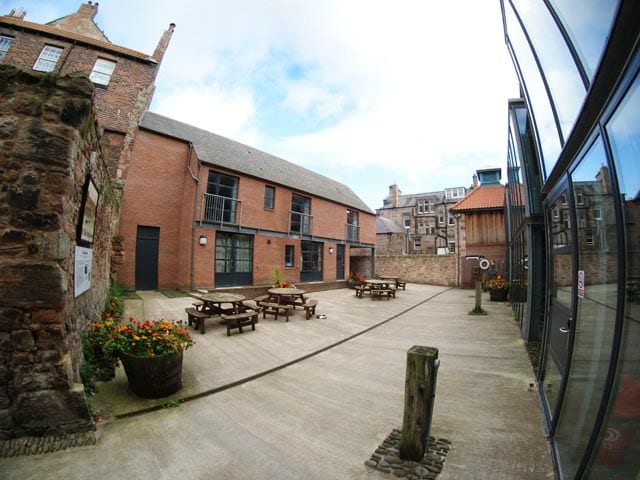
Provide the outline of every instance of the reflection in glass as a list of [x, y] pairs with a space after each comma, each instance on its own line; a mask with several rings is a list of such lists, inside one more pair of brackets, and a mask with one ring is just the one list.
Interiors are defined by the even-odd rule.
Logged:
[[580, 108], [583, 102], [586, 91], [575, 62], [565, 41], [551, 15], [542, 3], [535, 8], [530, 7], [528, 0], [512, 0], [528, 32], [548, 83], [551, 94], [559, 119], [562, 132], [564, 139], [568, 137], [577, 117]]
[[626, 479], [635, 478], [640, 470], [640, 441], [637, 436], [640, 429], [640, 227], [638, 223], [640, 219], [640, 81], [637, 76], [630, 90], [607, 125], [606, 129], [614, 158], [622, 203], [626, 269], [623, 343], [618, 379], [605, 427], [600, 434], [597, 455], [591, 466], [592, 478]]
[[541, 151], [541, 156], [544, 164], [541, 168], [545, 178], [549, 175], [558, 158], [561, 148], [559, 133], [557, 130], [548, 96], [533, 55], [518, 21], [509, 3], [505, 3], [505, 15], [508, 37], [516, 58], [516, 67], [520, 73], [522, 82], [525, 88], [530, 110], [530, 114], [535, 124]]
[[573, 478], [585, 453], [603, 396], [611, 355], [616, 323], [616, 310], [618, 259], [615, 214], [610, 175], [602, 142], [598, 139], [582, 160], [572, 175], [572, 183], [577, 221], [576, 240], [579, 250], [577, 271], [584, 280], [583, 289], [578, 291], [577, 308], [571, 365], [564, 405], [559, 420], [555, 438], [558, 452], [566, 478]]
[[614, 16], [618, 2], [617, 0], [550, 0], [553, 7], [569, 35], [579, 56], [587, 75], [592, 79], [603, 51]]
[[567, 194], [563, 193], [549, 206], [547, 223], [550, 229], [551, 253], [550, 271], [549, 308], [544, 365], [544, 392], [549, 414], [554, 416], [562, 380], [567, 364], [567, 357], [570, 339], [568, 329], [571, 325], [571, 319], [573, 292], [573, 279], [574, 271], [571, 245], [573, 237], [567, 201]]

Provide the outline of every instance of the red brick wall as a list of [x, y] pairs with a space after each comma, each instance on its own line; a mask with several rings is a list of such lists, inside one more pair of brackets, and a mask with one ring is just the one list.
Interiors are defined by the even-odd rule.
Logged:
[[[210, 167], [198, 168], [195, 152], [191, 154], [191, 172], [200, 179], [197, 185], [187, 169], [186, 162], [190, 151], [187, 143], [143, 130], [138, 132], [134, 143], [131, 166], [127, 173], [120, 227], [120, 233], [124, 238], [125, 255], [124, 262], [118, 270], [118, 280], [133, 287], [135, 283], [135, 250], [137, 225], [160, 227], [160, 250], [158, 280], [159, 288], [179, 287], [214, 287], [215, 230], [210, 225], [198, 225], [192, 229], [194, 218], [198, 220]], [[254, 235], [253, 284], [269, 284], [275, 267], [282, 269], [291, 281], [298, 282], [300, 278], [300, 237], [282, 237], [268, 232], [276, 232], [280, 235], [287, 234], [292, 191], [285, 187], [276, 185], [275, 209], [264, 209], [264, 193], [265, 181], [222, 169], [216, 170], [239, 178], [238, 198], [242, 203], [241, 227], [265, 231]], [[313, 232], [315, 236], [339, 239], [345, 239], [346, 207], [312, 196], [311, 209], [314, 220]], [[336, 243], [329, 241], [324, 244], [323, 260], [323, 273], [325, 281], [336, 280]], [[360, 213], [360, 239], [365, 242], [375, 243], [375, 215]], [[294, 245], [294, 267], [284, 267], [285, 245]], [[349, 273], [348, 249], [346, 249], [345, 274]], [[201, 234], [208, 238], [205, 246], [198, 244]], [[328, 253], [331, 246], [334, 250], [333, 254]]]
[[90, 74], [98, 57], [114, 61], [117, 65], [107, 88], [96, 86], [95, 97], [96, 114], [101, 127], [124, 132], [128, 130], [129, 115], [135, 110], [141, 113], [146, 110], [151, 99], [152, 90], [158, 64], [145, 62], [111, 54], [79, 44], [74, 44], [58, 38], [49, 38], [26, 31], [2, 29], [1, 32], [13, 36], [14, 40], [2, 63], [13, 64], [28, 71], [32, 69], [40, 53], [45, 45], [51, 45], [64, 49], [54, 72], [63, 75], [80, 71]]

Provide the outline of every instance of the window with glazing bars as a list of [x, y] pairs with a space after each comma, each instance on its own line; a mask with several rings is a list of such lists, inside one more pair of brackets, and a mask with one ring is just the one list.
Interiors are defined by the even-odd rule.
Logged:
[[0, 62], [2, 62], [11, 45], [13, 41], [13, 39], [9, 37], [4, 36], [0, 36]]
[[38, 58], [33, 68], [34, 70], [38, 71], [47, 72], [51, 72], [54, 70], [58, 60], [60, 57], [63, 50], [62, 48], [57, 47], [49, 45], [45, 45]]

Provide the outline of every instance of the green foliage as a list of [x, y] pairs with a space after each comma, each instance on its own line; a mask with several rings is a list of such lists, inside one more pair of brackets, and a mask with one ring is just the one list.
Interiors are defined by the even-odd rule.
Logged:
[[273, 284], [277, 286], [278, 286], [283, 283], [285, 279], [285, 273], [277, 267], [275, 267], [271, 275], [271, 279]]

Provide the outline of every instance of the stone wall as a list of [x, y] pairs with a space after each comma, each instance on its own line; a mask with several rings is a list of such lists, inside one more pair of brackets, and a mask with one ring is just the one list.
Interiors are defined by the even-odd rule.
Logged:
[[[34, 435], [55, 435], [93, 430], [94, 424], [88, 409], [79, 373], [81, 358], [80, 336], [92, 320], [98, 319], [104, 303], [109, 282], [113, 217], [117, 201], [111, 186], [100, 148], [93, 104], [93, 85], [85, 75], [58, 76], [24, 71], [0, 64], [0, 439]], [[74, 261], [78, 225], [85, 181], [89, 172], [99, 189], [94, 242], [90, 247], [93, 252], [91, 288], [78, 296], [74, 297]]]
[[456, 255], [421, 255], [376, 255], [375, 259], [376, 269], [376, 274], [382, 276], [386, 275], [391, 276], [398, 276], [407, 282], [416, 283], [449, 286], [456, 286]]

